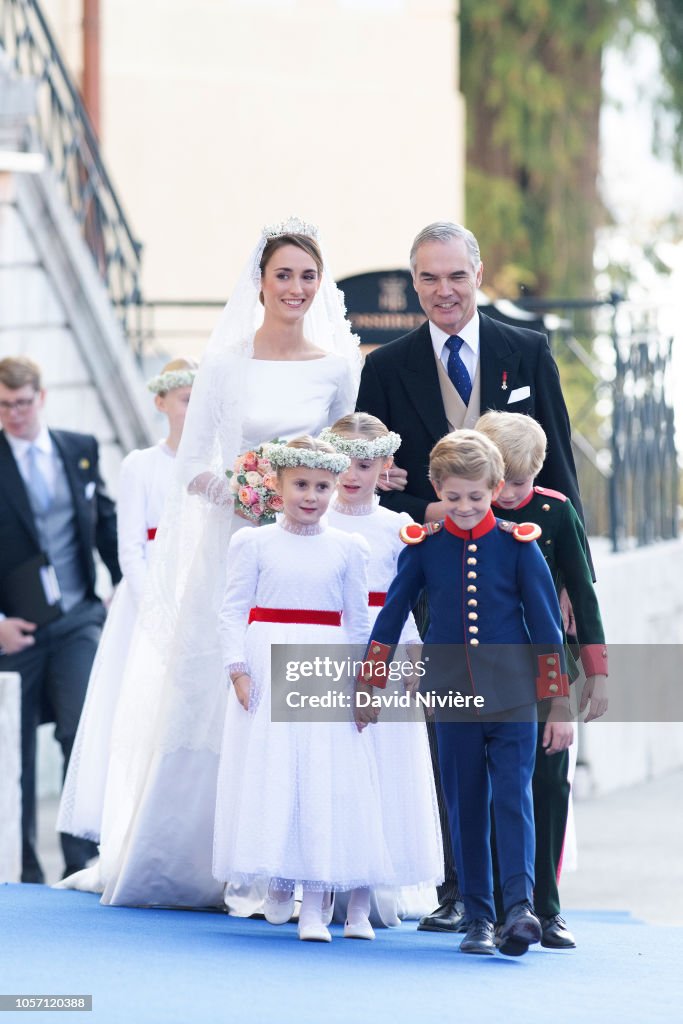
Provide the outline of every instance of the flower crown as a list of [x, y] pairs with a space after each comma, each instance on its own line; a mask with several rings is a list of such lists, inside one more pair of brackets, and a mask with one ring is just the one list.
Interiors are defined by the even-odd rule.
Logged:
[[314, 224], [303, 221], [301, 218], [291, 216], [286, 220], [273, 224], [264, 226], [262, 233], [266, 238], [278, 237], [283, 235], [294, 234], [306, 236], [317, 240], [319, 236], [318, 228]]
[[350, 458], [343, 454], [319, 451], [303, 448], [291, 447], [285, 444], [268, 445], [266, 454], [272, 466], [279, 469], [305, 467], [307, 468], [325, 470], [337, 475], [346, 471], [350, 465]]
[[165, 371], [150, 379], [147, 383], [148, 390], [155, 394], [165, 393], [178, 388], [192, 385], [196, 375], [196, 370], [190, 369]]
[[319, 436], [321, 440], [331, 444], [338, 452], [355, 459], [372, 459], [392, 456], [402, 443], [400, 435], [390, 430], [387, 434], [372, 439], [356, 438], [349, 438], [336, 434], [329, 428], [324, 428]]

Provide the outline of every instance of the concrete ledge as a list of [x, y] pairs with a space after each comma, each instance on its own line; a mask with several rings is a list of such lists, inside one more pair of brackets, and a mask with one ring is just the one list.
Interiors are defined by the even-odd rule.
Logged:
[[[598, 581], [597, 587], [608, 645], [634, 645], [683, 644], [683, 539], [656, 544], [612, 555], [600, 542], [591, 542]], [[580, 760], [575, 785], [576, 797], [598, 795], [653, 778], [683, 766], [683, 722], [604, 722], [598, 721], [580, 726]], [[612, 676], [609, 687], [614, 691], [621, 685], [648, 688], [649, 678], [631, 678], [625, 680]]]
[[21, 683], [19, 674], [0, 672], [0, 882], [16, 882], [20, 880], [21, 862], [21, 758], [20, 719]]

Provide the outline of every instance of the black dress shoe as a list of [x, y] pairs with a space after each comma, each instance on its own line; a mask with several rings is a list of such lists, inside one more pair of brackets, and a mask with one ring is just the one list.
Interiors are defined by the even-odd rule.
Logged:
[[38, 884], [45, 884], [45, 878], [42, 869], [36, 865], [31, 865], [23, 868], [21, 875], [21, 883]]
[[464, 904], [458, 900], [445, 900], [432, 913], [421, 918], [419, 922], [417, 930], [437, 932], [458, 932], [467, 930], [467, 924], [465, 916]]
[[494, 926], [491, 921], [484, 919], [475, 919], [469, 926], [466, 934], [460, 945], [460, 951], [464, 953], [482, 955], [494, 955], [496, 948], [494, 941]]
[[540, 941], [542, 932], [540, 921], [536, 916], [530, 903], [525, 901], [514, 905], [508, 912], [497, 941], [499, 951], [503, 954], [509, 956], [521, 956], [527, 952], [529, 945]]
[[564, 920], [560, 914], [549, 917], [541, 917], [540, 920], [542, 930], [541, 943], [543, 947], [555, 949], [567, 949], [576, 947], [576, 942], [573, 935], [568, 929]]

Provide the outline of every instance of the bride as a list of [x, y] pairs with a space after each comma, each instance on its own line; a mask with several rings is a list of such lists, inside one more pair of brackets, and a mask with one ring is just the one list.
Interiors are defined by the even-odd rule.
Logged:
[[[250, 525], [234, 513], [232, 493], [225, 475], [239, 454], [269, 440], [316, 433], [354, 408], [360, 368], [358, 340], [351, 332], [342, 298], [321, 255], [315, 228], [294, 218], [284, 223], [265, 228], [213, 333], [195, 381], [177, 461], [177, 472], [156, 537], [139, 623], [134, 635], [113, 728], [103, 814], [99, 863], [59, 883], [64, 887], [102, 892], [102, 903], [113, 905], [207, 907], [223, 903], [223, 886], [211, 875], [212, 841], [217, 773], [227, 687], [221, 662], [217, 625], [231, 531]], [[225, 896], [229, 906], [240, 914], [254, 910], [253, 896], [234, 891]]]

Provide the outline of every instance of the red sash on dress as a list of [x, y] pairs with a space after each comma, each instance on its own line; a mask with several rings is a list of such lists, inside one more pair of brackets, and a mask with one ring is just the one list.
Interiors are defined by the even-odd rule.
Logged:
[[155, 536], [156, 536], [157, 528], [149, 528], [147, 531], [147, 539], [151, 541], [152, 540], [154, 540]]
[[370, 591], [369, 594], [368, 605], [371, 607], [383, 607], [385, 603], [387, 594], [384, 592], [374, 592]]
[[257, 622], [269, 622], [289, 624], [307, 624], [337, 626], [341, 625], [341, 612], [337, 611], [310, 610], [304, 609], [285, 609], [254, 607], [250, 610], [248, 623]]

